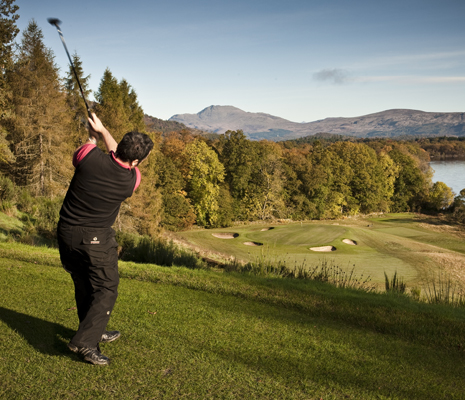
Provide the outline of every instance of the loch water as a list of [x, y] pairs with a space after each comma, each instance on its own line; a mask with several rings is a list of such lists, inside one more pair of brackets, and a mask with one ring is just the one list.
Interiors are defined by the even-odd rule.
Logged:
[[465, 161], [451, 160], [444, 161], [434, 161], [430, 162], [430, 166], [434, 169], [434, 173], [432, 181], [435, 182], [439, 181], [443, 182], [448, 186], [458, 195], [462, 189], [465, 189]]

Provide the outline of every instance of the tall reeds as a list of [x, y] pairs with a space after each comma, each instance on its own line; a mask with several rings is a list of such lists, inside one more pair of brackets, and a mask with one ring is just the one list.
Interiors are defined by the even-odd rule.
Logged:
[[436, 275], [430, 276], [426, 281], [424, 291], [427, 303], [436, 304], [445, 304], [460, 307], [465, 307], [465, 292], [463, 287], [449, 275], [441, 272]]
[[391, 280], [388, 276], [385, 271], [384, 273], [385, 279], [385, 288], [386, 292], [393, 292], [403, 294], [406, 292], [406, 288], [407, 288], [406, 284], [403, 280], [403, 278], [398, 277], [397, 272], [396, 270]]
[[206, 264], [194, 253], [177, 245], [171, 241], [166, 240], [162, 238], [158, 238], [154, 239], [147, 236], [139, 236], [118, 232], [117, 239], [121, 247], [120, 256], [121, 260], [143, 263], [150, 263], [162, 266], [182, 266], [193, 269], [205, 268]]
[[370, 276], [358, 275], [355, 271], [355, 266], [345, 269], [338, 266], [335, 262], [324, 259], [319, 261], [317, 265], [309, 266], [305, 259], [299, 263], [296, 261], [286, 261], [285, 259], [273, 257], [267, 248], [261, 252], [261, 254], [253, 261], [242, 264], [236, 260], [231, 261], [225, 265], [225, 271], [232, 272], [247, 273], [258, 276], [298, 279], [326, 282], [341, 288], [347, 288], [358, 289], [366, 291], [373, 291], [376, 287], [370, 283], [371, 279]]

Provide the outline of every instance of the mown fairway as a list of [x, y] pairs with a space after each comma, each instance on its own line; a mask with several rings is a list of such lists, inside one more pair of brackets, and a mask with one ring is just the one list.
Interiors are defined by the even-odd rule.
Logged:
[[[384, 282], [384, 271], [390, 276], [396, 272], [411, 286], [419, 283], [432, 274], [442, 271], [450, 272], [455, 279], [465, 282], [465, 244], [463, 234], [438, 220], [411, 214], [391, 214], [375, 218], [358, 218], [333, 221], [315, 221], [302, 223], [237, 226], [232, 228], [209, 230], [195, 230], [179, 234], [180, 237], [199, 249], [235, 257], [242, 260], [252, 261], [259, 257], [267, 257], [273, 260], [285, 260], [289, 266], [305, 264], [310, 267], [324, 260], [332, 262], [345, 270], [354, 267], [358, 274], [370, 275], [374, 283]], [[328, 252], [316, 252], [309, 249], [320, 246], [334, 246], [337, 250]], [[233, 239], [225, 239], [214, 237], [216, 233], [236, 233], [240, 235]], [[344, 243], [343, 239], [350, 239], [358, 244], [354, 245]], [[248, 242], [254, 242], [262, 245], [258, 246], [244, 245]]]

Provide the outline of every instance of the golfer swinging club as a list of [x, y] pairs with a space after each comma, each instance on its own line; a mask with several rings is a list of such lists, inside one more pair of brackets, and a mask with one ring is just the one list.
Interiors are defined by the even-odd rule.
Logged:
[[[153, 147], [153, 142], [147, 135], [137, 132], [128, 132], [118, 144], [96, 115], [89, 119], [89, 140], [75, 151], [73, 158], [75, 172], [62, 206], [57, 230], [59, 247], [61, 261], [66, 271], [70, 273], [75, 287], [75, 297], [79, 322], [78, 331], [68, 344], [70, 350], [82, 356], [84, 360], [93, 364], [108, 365], [111, 360], [100, 352], [99, 343], [110, 342], [120, 337], [120, 331], [105, 331], [117, 297], [117, 288], [119, 283], [117, 249], [118, 244], [115, 239], [115, 231], [111, 228], [117, 216], [121, 203], [133, 193], [140, 183], [141, 177], [138, 166], [149, 154]], [[100, 135], [109, 154], [102, 152], [96, 145]]]

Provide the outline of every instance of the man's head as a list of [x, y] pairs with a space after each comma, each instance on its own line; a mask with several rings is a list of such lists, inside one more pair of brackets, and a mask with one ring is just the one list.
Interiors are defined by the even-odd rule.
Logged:
[[137, 161], [136, 165], [143, 161], [148, 155], [152, 149], [154, 145], [152, 141], [148, 135], [139, 132], [133, 131], [125, 134], [121, 141], [119, 143], [116, 150], [115, 155], [117, 157], [121, 160], [125, 162], [134, 163], [132, 162]]

